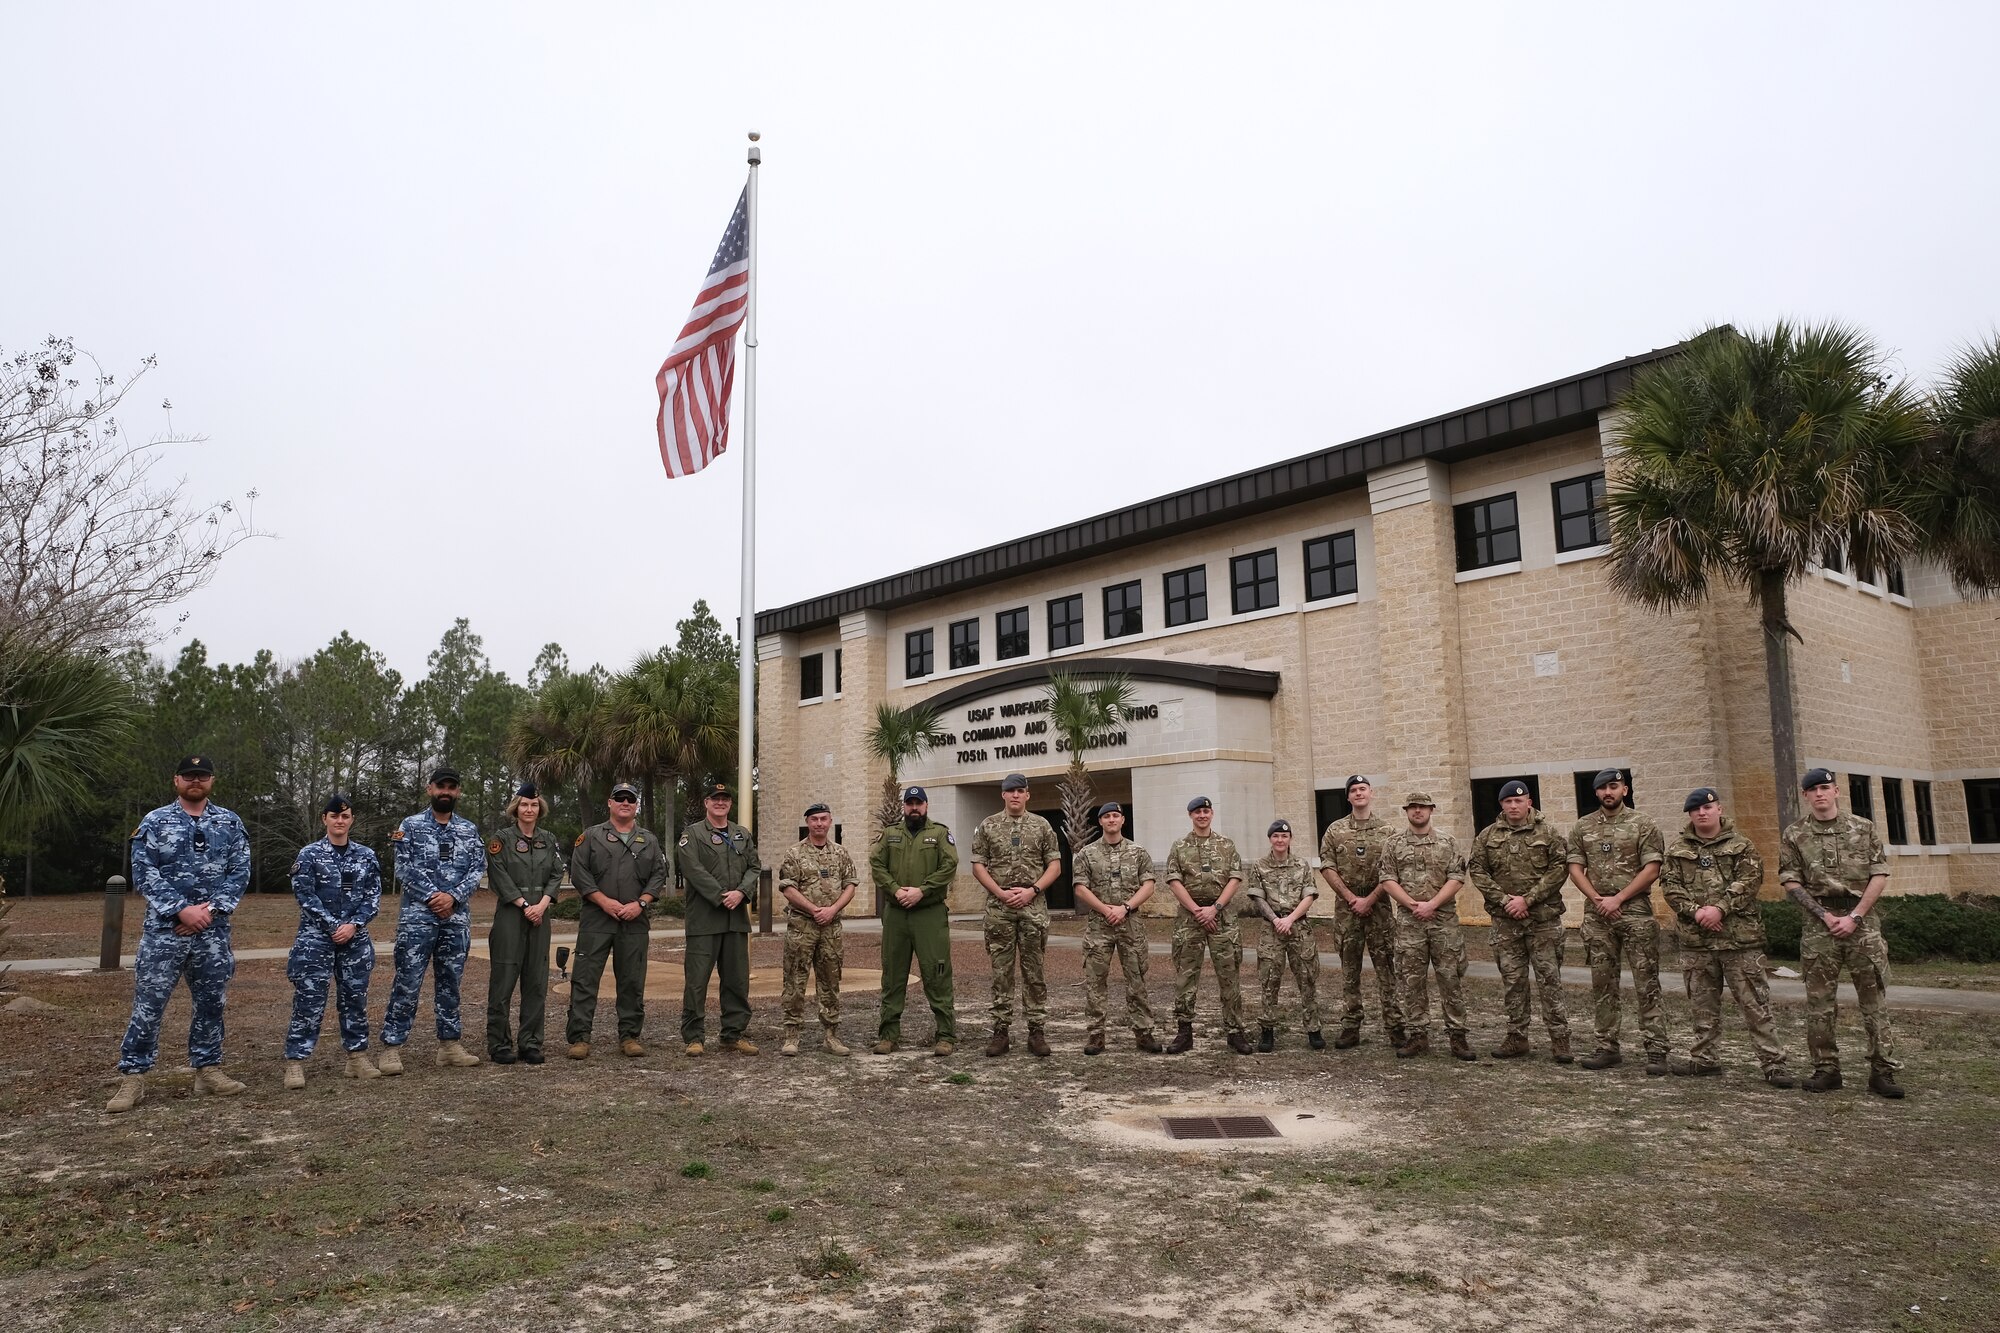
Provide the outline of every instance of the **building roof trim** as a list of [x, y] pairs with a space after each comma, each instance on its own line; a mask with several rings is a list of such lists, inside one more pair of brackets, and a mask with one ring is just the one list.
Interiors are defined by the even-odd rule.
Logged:
[[1027, 684], [1044, 684], [1057, 672], [1089, 680], [1119, 673], [1131, 679], [1195, 686], [1221, 693], [1270, 698], [1277, 693], [1281, 678], [1277, 672], [1224, 665], [1149, 658], [1112, 656], [1057, 659], [1006, 669], [966, 681], [920, 701], [941, 711], [971, 700]]

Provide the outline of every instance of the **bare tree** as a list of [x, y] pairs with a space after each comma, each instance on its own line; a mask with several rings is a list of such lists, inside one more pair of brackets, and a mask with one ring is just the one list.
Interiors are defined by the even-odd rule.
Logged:
[[[37, 347], [8, 356], [0, 348], [0, 545], [9, 555], [0, 565], [0, 651], [29, 645], [46, 651], [112, 650], [162, 637], [153, 616], [209, 582], [222, 555], [256, 534], [248, 506], [225, 500], [205, 505], [189, 501], [184, 480], [166, 481], [152, 475], [167, 445], [199, 443], [202, 437], [166, 431], [140, 443], [123, 432], [115, 412], [157, 360], [149, 356], [121, 383], [67, 338], [52, 337]], [[97, 370], [87, 383], [71, 373], [79, 358]]]

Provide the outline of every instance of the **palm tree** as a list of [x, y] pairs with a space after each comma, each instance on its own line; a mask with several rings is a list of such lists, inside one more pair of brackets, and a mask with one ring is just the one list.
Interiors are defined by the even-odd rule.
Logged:
[[1134, 700], [1134, 689], [1128, 676], [1115, 673], [1088, 684], [1068, 672], [1051, 672], [1045, 693], [1050, 702], [1050, 722], [1070, 755], [1069, 767], [1059, 783], [1065, 835], [1074, 855], [1089, 841], [1093, 828], [1091, 812], [1096, 800], [1084, 758], [1092, 737], [1121, 721]]
[[2000, 333], [1960, 351], [1948, 362], [1933, 401], [1934, 433], [1922, 451], [1922, 465], [1913, 484], [1908, 510], [1919, 531], [1925, 534], [1928, 554], [1946, 569], [1962, 592], [1978, 593], [2000, 588]]
[[607, 724], [604, 731], [605, 752], [613, 765], [641, 782], [648, 811], [660, 814], [655, 798], [657, 779], [666, 778], [670, 784], [727, 768], [734, 754], [737, 736], [736, 679], [713, 664], [685, 657], [664, 648], [640, 658], [630, 670], [614, 678], [607, 693]]
[[1611, 522], [1610, 584], [1618, 594], [1666, 611], [1700, 603], [1716, 582], [1745, 588], [1760, 610], [1772, 720], [1773, 758], [1781, 826], [1796, 817], [1797, 742], [1788, 638], [1799, 638], [1787, 615], [1787, 588], [1816, 561], [1843, 549], [1859, 574], [1892, 567], [1922, 550], [1927, 539], [1906, 508], [1915, 461], [1930, 432], [1928, 404], [1918, 393], [1889, 379], [1884, 356], [1862, 332], [1837, 324], [1802, 326], [1781, 323], [1746, 335], [1724, 326], [1696, 337], [1676, 357], [1643, 370], [1619, 404], [1622, 460], [1613, 467], [1606, 498]]
[[594, 822], [589, 790], [600, 775], [600, 766], [604, 758], [605, 688], [596, 674], [563, 672], [550, 676], [531, 703], [512, 718], [505, 749], [508, 762], [526, 777], [548, 788], [571, 787], [576, 795], [582, 827]]
[[921, 755], [940, 741], [938, 710], [925, 703], [900, 710], [885, 702], [877, 706], [875, 723], [865, 732], [864, 739], [871, 753], [888, 764], [888, 773], [884, 783], [882, 803], [877, 812], [878, 825], [886, 829], [901, 820], [900, 773], [903, 765]]
[[0, 840], [24, 840], [64, 809], [82, 803], [130, 730], [134, 707], [130, 690], [107, 659], [98, 656], [19, 648], [0, 655]]

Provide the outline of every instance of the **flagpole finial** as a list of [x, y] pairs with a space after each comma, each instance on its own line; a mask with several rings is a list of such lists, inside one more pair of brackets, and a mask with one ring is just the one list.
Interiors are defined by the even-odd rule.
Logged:
[[748, 150], [748, 161], [751, 166], [759, 165], [761, 161], [761, 149], [757, 146], [761, 136], [758, 131], [752, 130], [747, 133], [751, 145]]

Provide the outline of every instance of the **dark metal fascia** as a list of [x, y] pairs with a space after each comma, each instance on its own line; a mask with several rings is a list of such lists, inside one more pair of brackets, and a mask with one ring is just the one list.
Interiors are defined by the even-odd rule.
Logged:
[[943, 711], [967, 700], [1026, 684], [1043, 684], [1057, 671], [1088, 680], [1119, 673], [1133, 679], [1199, 686], [1220, 693], [1272, 698], [1281, 682], [1280, 673], [1231, 666], [1131, 657], [1089, 657], [1035, 663], [996, 671], [958, 684], [920, 701]]

